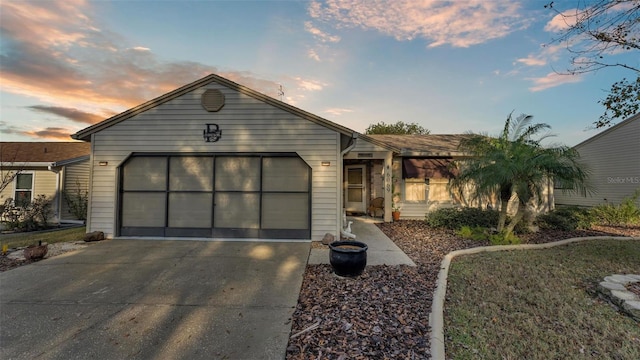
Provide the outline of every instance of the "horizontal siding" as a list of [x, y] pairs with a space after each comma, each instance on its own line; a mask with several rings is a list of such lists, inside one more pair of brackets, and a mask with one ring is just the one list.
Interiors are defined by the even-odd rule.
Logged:
[[[71, 164], [65, 166], [64, 173], [63, 186], [61, 190], [65, 191], [72, 199], [77, 197], [79, 192], [83, 197], [89, 188], [89, 180], [90, 160], [80, 162]], [[76, 216], [70, 212], [67, 202], [63, 199], [61, 203], [61, 220], [78, 220], [77, 216]]]
[[[114, 219], [116, 200], [117, 167], [133, 152], [184, 153], [235, 153], [242, 152], [253, 153], [276, 152], [297, 153], [312, 169], [312, 239], [319, 240], [328, 232], [335, 233], [337, 229], [337, 192], [339, 136], [334, 131], [242, 94], [213, 83], [107, 128], [94, 135], [93, 170], [90, 231], [103, 231], [112, 237], [115, 229]], [[200, 95], [207, 89], [218, 89], [225, 94], [225, 105], [218, 113], [209, 113], [200, 106]], [[202, 135], [207, 123], [216, 123], [223, 134], [218, 142], [205, 143]], [[323, 161], [331, 161], [331, 167], [321, 166]], [[106, 162], [108, 166], [99, 166], [99, 162]]]
[[54, 198], [56, 196], [57, 176], [54, 172], [48, 171], [34, 171], [34, 197], [38, 195], [44, 195], [48, 197]]
[[[573, 193], [564, 193], [557, 188], [554, 193], [556, 205], [565, 205], [592, 206], [605, 203], [619, 204], [623, 199], [632, 195], [640, 186], [640, 116], [634, 120], [626, 123], [600, 136], [596, 135], [592, 141], [587, 141], [575, 148], [580, 152], [581, 161], [585, 163], [591, 171], [590, 180], [597, 193], [586, 197]], [[637, 203], [640, 205], [640, 198]]]

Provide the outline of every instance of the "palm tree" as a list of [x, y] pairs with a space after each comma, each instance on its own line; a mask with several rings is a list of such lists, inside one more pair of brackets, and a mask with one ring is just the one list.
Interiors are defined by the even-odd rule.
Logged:
[[[547, 133], [533, 140], [542, 130], [550, 129], [549, 125], [542, 123], [532, 124], [533, 116], [524, 114], [513, 120], [511, 112], [507, 119], [502, 133], [496, 137], [479, 134], [471, 134], [461, 142], [460, 149], [469, 157], [453, 163], [459, 170], [459, 174], [451, 183], [451, 188], [463, 194], [464, 189], [471, 185], [475, 199], [497, 195], [501, 204], [497, 230], [507, 237], [511, 235], [515, 227], [522, 219], [529, 203], [536, 200], [540, 202], [543, 198], [542, 194], [546, 183], [551, 179], [560, 184], [562, 189], [570, 189], [585, 194], [589, 191], [587, 170], [578, 162], [579, 154], [574, 149], [564, 146], [543, 147], [540, 142], [551, 135]], [[518, 207], [514, 218], [506, 225], [508, 201], [514, 196], [518, 198]]]

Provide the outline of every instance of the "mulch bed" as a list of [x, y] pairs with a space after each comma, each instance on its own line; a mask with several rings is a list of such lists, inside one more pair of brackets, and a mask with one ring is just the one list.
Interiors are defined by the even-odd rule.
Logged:
[[[416, 263], [417, 267], [401, 266], [368, 266], [362, 276], [355, 279], [345, 279], [333, 275], [330, 265], [309, 265], [306, 270], [298, 303], [292, 318], [292, 335], [288, 344], [286, 360], [304, 359], [430, 359], [429, 328], [428, 320], [431, 309], [431, 301], [442, 259], [448, 253], [455, 250], [487, 245], [487, 243], [459, 238], [453, 231], [429, 228], [424, 221], [398, 221], [400, 222], [376, 224], [391, 239]], [[595, 230], [583, 231], [544, 231], [520, 236], [524, 243], [543, 243], [576, 237], [614, 235], [621, 236], [640, 236], [640, 228], [609, 228], [601, 227]]]

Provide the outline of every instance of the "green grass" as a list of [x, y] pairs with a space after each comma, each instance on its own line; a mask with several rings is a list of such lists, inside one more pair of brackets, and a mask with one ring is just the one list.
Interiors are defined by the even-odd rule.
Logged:
[[67, 229], [35, 233], [29, 232], [5, 235], [0, 236], [0, 243], [3, 245], [7, 244], [8, 248], [12, 248], [38, 244], [39, 241], [45, 242], [50, 244], [60, 242], [66, 242], [79, 241], [83, 240], [86, 230], [85, 226]]
[[640, 359], [640, 324], [620, 313], [595, 295], [595, 287], [604, 277], [614, 273], [640, 273], [640, 241], [594, 240], [543, 250], [530, 250], [477, 254], [454, 259], [450, 268], [445, 309], [445, 330], [447, 358], [457, 359]]

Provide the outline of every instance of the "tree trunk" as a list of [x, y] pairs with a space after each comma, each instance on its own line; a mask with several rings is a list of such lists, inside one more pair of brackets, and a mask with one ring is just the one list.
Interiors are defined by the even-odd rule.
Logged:
[[515, 227], [522, 219], [524, 215], [526, 205], [523, 205], [519, 200], [517, 211], [514, 217], [505, 228], [505, 238], [509, 237], [513, 232]]
[[504, 229], [506, 221], [509, 200], [508, 199], [505, 201], [501, 201], [501, 209], [500, 209], [498, 222], [497, 231], [500, 232]]

